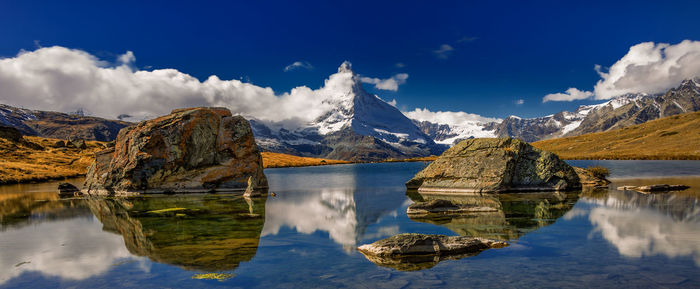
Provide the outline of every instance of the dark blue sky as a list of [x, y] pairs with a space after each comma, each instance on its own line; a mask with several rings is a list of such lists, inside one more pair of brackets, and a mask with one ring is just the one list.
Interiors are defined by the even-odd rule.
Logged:
[[[0, 57], [14, 56], [20, 49], [35, 50], [35, 39], [43, 46], [57, 45], [85, 50], [105, 60], [111, 60], [128, 50], [134, 51], [140, 68], [174, 68], [202, 79], [214, 74], [223, 79], [247, 79], [256, 85], [269, 86], [279, 93], [301, 85], [317, 88], [345, 60], [351, 61], [356, 72], [366, 76], [386, 78], [397, 73], [409, 73], [408, 81], [396, 92], [371, 90], [387, 100], [395, 98], [403, 109], [426, 107], [432, 110], [460, 110], [487, 116], [502, 117], [512, 114], [528, 117], [541, 116], [593, 102], [589, 101], [541, 103], [543, 95], [562, 91], [571, 86], [590, 91], [599, 77], [593, 69], [594, 64], [610, 65], [626, 54], [630, 46], [645, 41], [677, 43], [685, 39], [700, 40], [700, 1], [542, 1], [396, 1], [381, 3], [377, 1], [260, 1], [220, 2], [198, 1], [1, 1], [0, 6]], [[295, 61], [309, 61], [315, 69], [284, 72], [284, 67]], [[447, 59], [438, 58], [433, 51], [446, 43], [454, 48]], [[525, 99], [524, 105], [515, 105], [516, 99]], [[401, 68], [395, 66], [398, 62], [406, 64]]]

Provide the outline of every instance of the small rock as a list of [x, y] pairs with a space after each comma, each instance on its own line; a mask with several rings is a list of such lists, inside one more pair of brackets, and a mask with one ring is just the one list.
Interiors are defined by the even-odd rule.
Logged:
[[87, 148], [86, 142], [83, 140], [74, 140], [70, 142], [75, 148], [80, 149], [82, 150]]
[[60, 183], [58, 186], [58, 191], [59, 197], [72, 197], [77, 195], [80, 194], [80, 189], [70, 183], [64, 182], [65, 183]]
[[439, 262], [443, 260], [453, 260], [476, 255], [484, 250], [492, 248], [501, 248], [509, 245], [504, 242], [489, 239], [455, 236], [416, 234], [400, 234], [369, 244], [363, 245], [357, 248], [367, 259], [376, 264], [393, 268], [404, 271], [412, 271], [430, 268], [434, 266]]
[[660, 192], [677, 191], [687, 190], [690, 187], [686, 185], [678, 185], [658, 184], [653, 185], [639, 186], [621, 186], [616, 189], [621, 190], [633, 190], [643, 192]]
[[53, 145], [54, 148], [62, 148], [66, 147], [66, 142], [62, 140], [58, 140], [60, 141], [56, 141]]

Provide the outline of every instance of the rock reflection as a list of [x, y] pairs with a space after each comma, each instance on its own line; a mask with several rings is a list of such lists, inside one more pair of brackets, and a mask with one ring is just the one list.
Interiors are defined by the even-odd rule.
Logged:
[[232, 270], [238, 267], [239, 263], [251, 260], [256, 254], [265, 214], [265, 198], [245, 199], [240, 195], [186, 195], [106, 199], [87, 199], [90, 209], [102, 223], [104, 230], [121, 234], [127, 249], [133, 254], [147, 257], [154, 261], [178, 266], [185, 269], [211, 272]]
[[[116, 262], [132, 260], [140, 261], [139, 258], [134, 258], [124, 246], [120, 237], [110, 233], [102, 232], [100, 223], [94, 219], [84, 200], [76, 199], [59, 199], [56, 192], [56, 183], [35, 184], [4, 186], [0, 187], [0, 284], [1, 285], [25, 273], [35, 272], [48, 277], [57, 277], [67, 280], [82, 280], [102, 274], [110, 270]], [[139, 263], [146, 269], [144, 261]]]
[[663, 255], [670, 258], [691, 256], [700, 268], [700, 205], [697, 197], [689, 194], [642, 194], [631, 191], [611, 191], [608, 195], [584, 196], [581, 201], [594, 205], [588, 216], [596, 232], [600, 233], [602, 237], [616, 247], [621, 255], [629, 257], [637, 257]]
[[455, 204], [461, 204], [478, 207], [489, 207], [495, 210], [454, 215], [431, 215], [420, 217], [411, 216], [411, 220], [444, 226], [461, 236], [478, 237], [500, 240], [514, 240], [526, 233], [551, 224], [571, 209], [578, 199], [579, 192], [548, 192], [545, 193], [482, 194], [453, 196], [449, 195], [420, 194], [410, 193], [407, 195], [414, 201], [430, 201], [436, 199], [443, 199], [448, 200]]

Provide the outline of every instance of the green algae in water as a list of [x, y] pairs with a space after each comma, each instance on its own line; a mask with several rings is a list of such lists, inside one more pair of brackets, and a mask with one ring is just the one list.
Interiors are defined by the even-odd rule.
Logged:
[[226, 273], [204, 273], [202, 274], [196, 274], [192, 276], [192, 279], [203, 280], [218, 280], [218, 281], [222, 282], [229, 279], [234, 277], [235, 275], [234, 274]]
[[162, 214], [174, 212], [179, 211], [184, 211], [188, 209], [186, 208], [165, 208], [167, 209], [163, 209], [148, 211], [148, 213], [157, 214]]

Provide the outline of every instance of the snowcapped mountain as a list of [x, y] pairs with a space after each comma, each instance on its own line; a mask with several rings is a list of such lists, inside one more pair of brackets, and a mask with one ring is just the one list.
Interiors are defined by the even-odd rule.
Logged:
[[556, 114], [535, 118], [521, 118], [517, 116], [509, 116], [501, 121], [485, 122], [473, 121], [469, 123], [449, 121], [439, 122], [432, 122], [414, 118], [418, 126], [438, 143], [451, 145], [460, 140], [475, 137], [514, 137], [530, 142], [546, 139], [604, 131], [631, 126], [651, 120], [687, 112], [700, 110], [700, 78], [684, 80], [678, 87], [670, 90], [666, 93], [657, 95], [641, 94], [625, 94], [599, 104], [579, 106], [574, 112], [563, 111]]
[[370, 161], [391, 158], [421, 156], [441, 153], [445, 147], [435, 143], [432, 138], [419, 129], [413, 122], [397, 109], [376, 96], [365, 91], [358, 75], [354, 73], [349, 62], [345, 62], [338, 68], [338, 72], [329, 77], [319, 92], [323, 98], [321, 104], [328, 109], [312, 121], [296, 127], [257, 120], [250, 121], [258, 144], [263, 150], [307, 156], [323, 157], [340, 159]]

